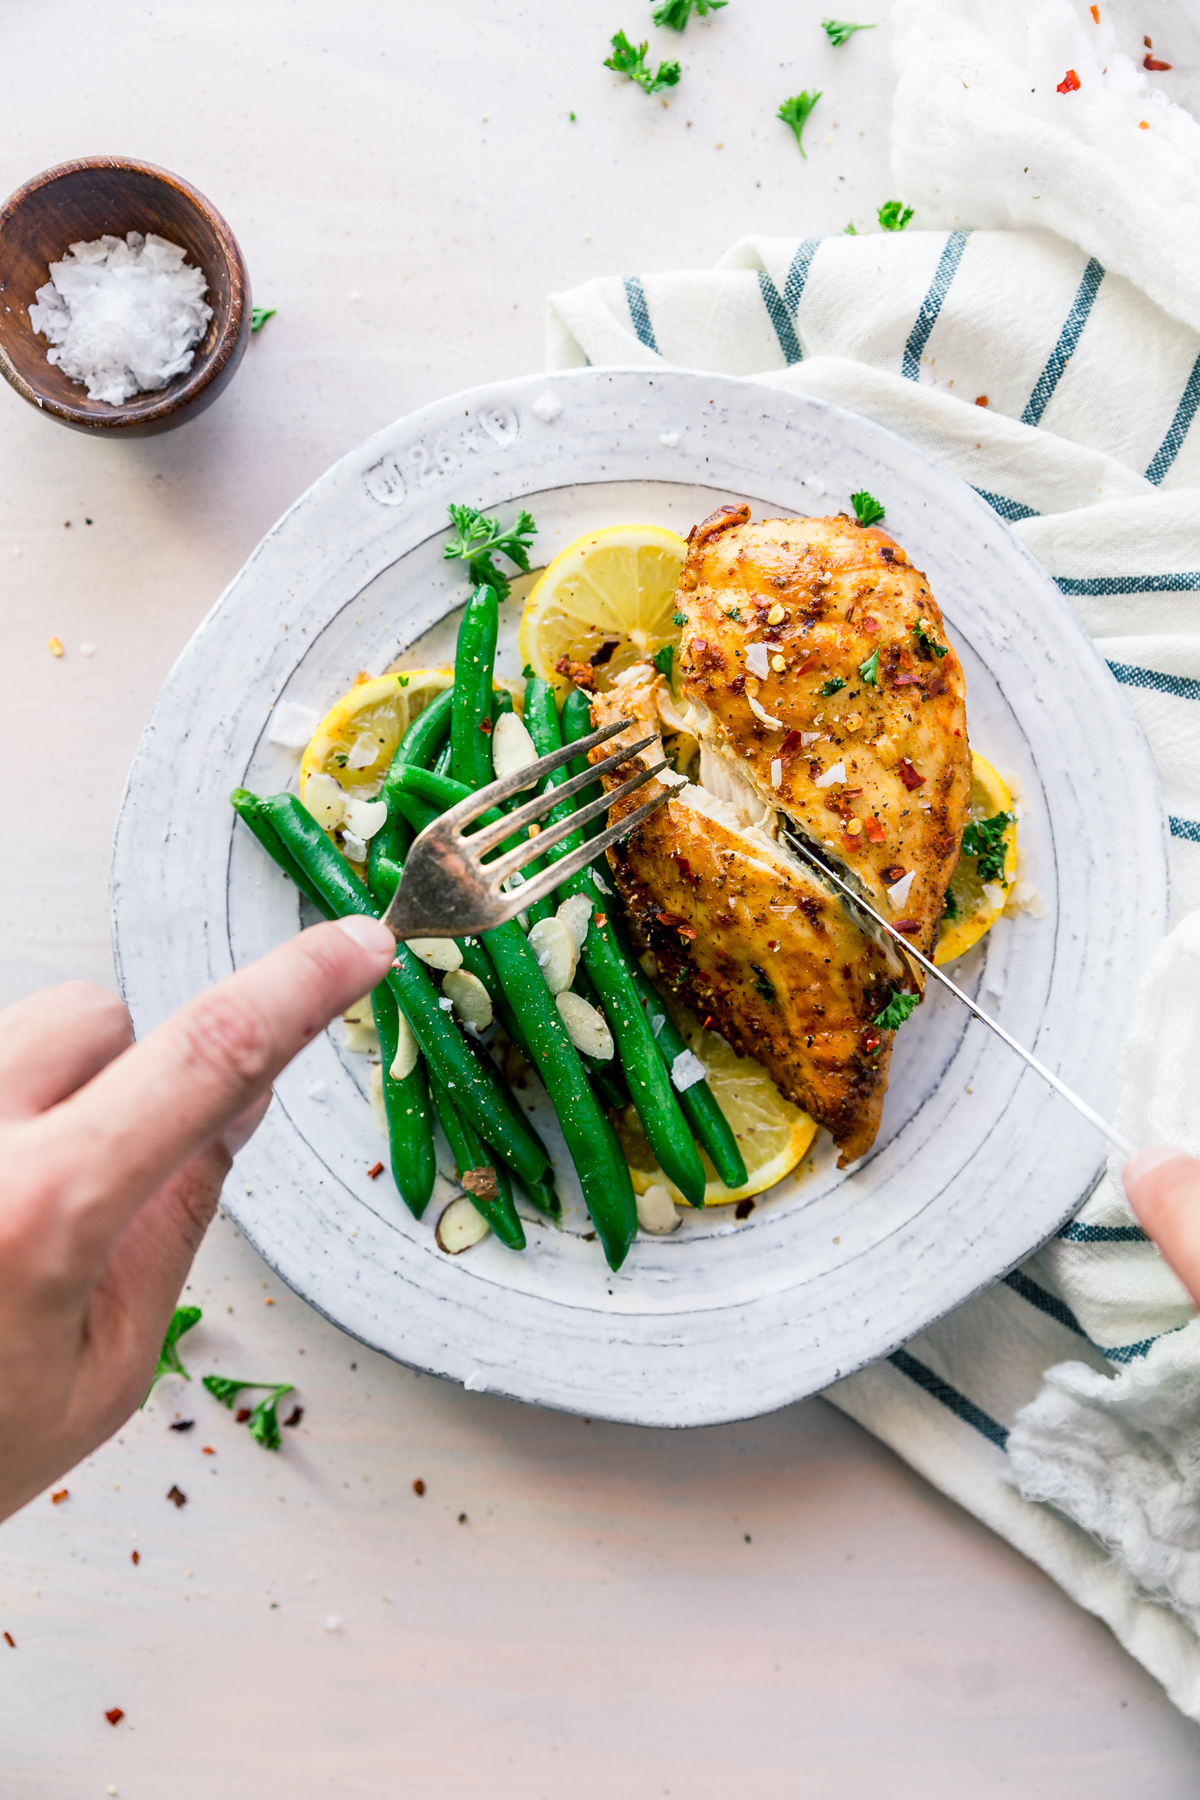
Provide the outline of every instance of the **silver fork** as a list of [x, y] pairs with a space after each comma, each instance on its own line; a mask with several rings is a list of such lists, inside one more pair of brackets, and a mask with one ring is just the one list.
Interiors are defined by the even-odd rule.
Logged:
[[483, 861], [490, 851], [540, 820], [554, 806], [624, 764], [658, 740], [651, 734], [468, 836], [464, 829], [498, 803], [536, 784], [557, 769], [629, 727], [631, 720], [618, 720], [477, 791], [440, 816], [419, 834], [406, 857], [403, 877], [383, 918], [398, 939], [476, 935], [502, 924], [546, 896], [632, 830], [670, 797], [666, 791], [558, 860], [531, 880], [504, 892], [501, 885], [562, 840], [670, 766], [664, 759], [493, 861]]

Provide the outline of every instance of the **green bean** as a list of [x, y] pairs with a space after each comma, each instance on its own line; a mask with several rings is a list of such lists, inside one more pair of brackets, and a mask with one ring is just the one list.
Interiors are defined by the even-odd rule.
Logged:
[[[435, 817], [469, 796], [474, 790], [456, 778], [414, 765], [407, 765], [396, 772], [394, 790], [397, 804], [415, 803]], [[499, 808], [491, 807], [472, 825], [477, 830], [504, 817]]]
[[[562, 736], [553, 686], [536, 676], [527, 680], [524, 703], [524, 722], [539, 756], [544, 756], [561, 747]], [[569, 816], [575, 809], [575, 800], [559, 801], [548, 812], [541, 824], [546, 828]], [[549, 896], [530, 907], [528, 915], [531, 926], [543, 919], [552, 916], [556, 906], [553, 898]], [[543, 791], [562, 785], [570, 776], [570, 767], [565, 765], [546, 776]], [[528, 881], [544, 864], [543, 858], [527, 866], [524, 874]]]
[[[581, 689], [573, 688], [563, 703], [562, 714], [562, 737], [564, 742], [574, 742], [591, 733], [594, 728], [591, 717], [591, 697]], [[601, 783], [597, 781], [581, 790], [575, 797], [575, 806], [581, 810], [602, 794]], [[603, 812], [583, 829], [583, 838], [595, 837], [605, 828], [606, 820]], [[571, 777], [584, 772], [589, 765], [585, 755], [573, 759], [568, 766]]]
[[494, 966], [478, 938], [457, 939], [463, 958], [463, 967], [481, 981], [489, 994], [495, 1014], [506, 1034], [527, 1062], [533, 1063], [519, 1020], [508, 1002]]
[[453, 743], [448, 741], [432, 766], [433, 771], [441, 775], [449, 775], [452, 766], [453, 756]]
[[395, 879], [386, 895], [382, 891], [391, 875], [379, 873], [384, 862], [400, 865], [411, 840], [411, 821], [397, 808], [394, 787], [394, 771], [408, 763], [426, 764], [449, 736], [452, 701], [452, 685], [444, 689], [431, 700], [410, 724], [401, 739], [377, 797], [388, 806], [388, 820], [371, 841], [368, 856], [368, 884], [377, 899], [386, 904], [394, 890]]
[[[702, 1079], [678, 1094], [679, 1104], [699, 1142], [707, 1153], [721, 1181], [732, 1190], [742, 1187], [748, 1181], [748, 1173], [734, 1133], [707, 1081]], [[669, 1069], [687, 1046], [659, 993], [634, 957], [627, 943], [621, 942], [636, 989], [649, 1017], [661, 1017], [662, 1023], [656, 1034], [657, 1049]]]
[[453, 748], [452, 770], [455, 778], [474, 790], [487, 785], [493, 778], [491, 748], [493, 673], [498, 627], [498, 601], [495, 589], [483, 584], [475, 590], [460, 622], [456, 647], [451, 736]]
[[459, 1112], [455, 1102], [458, 1090], [452, 1091], [436, 1070], [431, 1070], [431, 1083], [435, 1108], [454, 1161], [460, 1182], [469, 1171], [492, 1167], [496, 1189], [496, 1198], [490, 1199], [467, 1190], [468, 1197], [475, 1208], [487, 1221], [502, 1243], [513, 1250], [522, 1250], [526, 1244], [525, 1234], [513, 1203], [511, 1187], [503, 1162], [484, 1147], [469, 1120]]
[[390, 1074], [397, 1051], [399, 1032], [399, 1009], [391, 989], [383, 982], [372, 992], [372, 1007], [381, 1049], [383, 1097], [388, 1126], [390, 1157], [395, 1184], [410, 1211], [420, 1219], [432, 1192], [436, 1169], [432, 1122], [425, 1070], [420, 1058], [408, 1075], [398, 1080]]
[[515, 710], [515, 704], [511, 692], [505, 687], [494, 684], [491, 701], [491, 718], [494, 725], [503, 714], [512, 714]]
[[[555, 1220], [561, 1219], [561, 1202], [556, 1191], [554, 1170], [544, 1143], [532, 1120], [525, 1116], [507, 1081], [501, 1079], [500, 1090], [511, 1115], [518, 1125], [529, 1132], [546, 1155], [548, 1166], [546, 1173], [536, 1184], [515, 1176], [522, 1189], [535, 1207]], [[478, 1040], [467, 1038], [468, 1047], [480, 1061], [488, 1061], [487, 1052]]]
[[273, 826], [263, 817], [259, 798], [248, 790], [236, 789], [231, 795], [231, 804], [263, 848], [306, 897], [328, 918], [335, 916], [326, 906], [316, 889], [282, 844]]
[[581, 1182], [585, 1200], [611, 1269], [621, 1266], [637, 1227], [636, 1205], [628, 1168], [598, 1103], [535, 958], [515, 920], [487, 932], [485, 942], [508, 999], [521, 1020], [535, 1066], [548, 1093]]
[[[547, 1167], [548, 1157], [525, 1128], [518, 1129], [510, 1119], [494, 1069], [489, 1077], [470, 1055], [461, 1035], [439, 1005], [440, 996], [423, 964], [401, 943], [387, 980], [429, 1063], [453, 1089], [456, 1105], [484, 1139], [493, 1144], [523, 1180], [538, 1181]], [[336, 917], [356, 912], [378, 917], [378, 909], [368, 891], [294, 796], [285, 794], [261, 801], [261, 808], [285, 848]]]

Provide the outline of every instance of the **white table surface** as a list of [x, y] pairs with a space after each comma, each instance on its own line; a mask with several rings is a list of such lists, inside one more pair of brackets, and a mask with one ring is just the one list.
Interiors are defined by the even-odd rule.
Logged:
[[[278, 1458], [261, 1451], [195, 1383], [165, 1383], [148, 1409], [67, 1481], [68, 1501], [39, 1500], [4, 1528], [0, 1561], [0, 1672], [0, 1792], [32, 1800], [336, 1797], [424, 1800], [792, 1799], [1022, 1800], [1183, 1800], [1200, 1786], [1200, 1736], [1112, 1639], [1021, 1558], [820, 1401], [743, 1425], [678, 1435], [596, 1425], [462, 1392], [361, 1351], [279, 1285], [227, 1223], [216, 1225], [190, 1285], [207, 1316], [188, 1343], [192, 1367], [294, 1380], [307, 1415]], [[73, 975], [112, 985], [106, 892], [109, 837], [124, 776], [159, 683], [189, 635], [275, 516], [339, 454], [388, 420], [457, 387], [542, 365], [544, 295], [594, 274], [707, 264], [741, 235], [866, 229], [887, 197], [888, 28], [827, 48], [815, 0], [740, 0], [681, 39], [652, 29], [655, 53], [681, 56], [685, 77], [664, 108], [601, 67], [613, 29], [646, 35], [648, 0], [600, 9], [543, 0], [265, 4], [7, 0], [0, 191], [69, 156], [118, 150], [182, 172], [223, 210], [243, 244], [258, 302], [278, 308], [215, 410], [168, 437], [117, 445], [77, 437], [0, 391], [3, 713], [10, 835], [2, 891], [0, 997]], [[825, 91], [800, 155], [773, 113], [780, 98], [814, 84]]]

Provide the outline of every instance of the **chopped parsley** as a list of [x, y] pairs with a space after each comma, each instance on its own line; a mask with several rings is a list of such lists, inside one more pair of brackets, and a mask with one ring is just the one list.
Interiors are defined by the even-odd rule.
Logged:
[[522, 670], [522, 677], [527, 680], [535, 678], [535, 672], [531, 665], [525, 664]]
[[855, 23], [830, 19], [822, 19], [822, 27], [833, 47], [840, 47], [854, 34], [862, 30], [876, 28], [876, 23]]
[[661, 62], [656, 73], [652, 72], [645, 58], [649, 47], [647, 40], [635, 47], [629, 40], [622, 29], [611, 40], [613, 53], [605, 62], [605, 66], [635, 82], [646, 94], [651, 95], [678, 83], [681, 72], [679, 62]]
[[751, 965], [755, 978], [755, 986], [760, 996], [767, 1002], [773, 1004], [775, 1000], [775, 990], [767, 974], [757, 965]]
[[948, 646], [942, 645], [932, 638], [923, 617], [918, 619], [913, 629], [913, 634], [922, 648], [939, 659], [944, 659], [948, 653]]
[[157, 1365], [146, 1399], [148, 1400], [158, 1380], [166, 1374], [175, 1374], [186, 1380], [190, 1380], [190, 1375], [182, 1363], [178, 1348], [178, 1340], [202, 1319], [202, 1309], [196, 1306], [176, 1307], [169, 1324], [159, 1353]]
[[893, 989], [889, 1002], [880, 1013], [873, 1018], [872, 1023], [879, 1028], [896, 1031], [907, 1020], [920, 1002], [920, 996]]
[[878, 209], [878, 220], [882, 230], [891, 232], [903, 230], [907, 225], [913, 216], [913, 208], [904, 206], [900, 200], [889, 200]]
[[652, 660], [655, 667], [667, 678], [668, 682], [671, 680], [674, 651], [673, 645], [663, 644], [654, 654]]
[[825, 682], [819, 690], [821, 697], [826, 698], [832, 697], [846, 686], [845, 680], [838, 676], [833, 676]]
[[956, 920], [959, 914], [959, 908], [957, 900], [952, 890], [948, 889], [945, 896], [945, 903], [942, 917], [946, 920]]
[[844, 228], [843, 235], [858, 235], [856, 227], [851, 221]]
[[878, 675], [878, 668], [880, 652], [878, 646], [867, 659], [859, 665], [859, 673], [864, 683], [873, 684], [878, 690], [880, 686]]
[[277, 309], [269, 308], [253, 307], [251, 315], [251, 334], [259, 332], [268, 319], [276, 314]]
[[742, 618], [740, 609], [736, 604], [727, 609], [725, 616], [734, 620], [740, 623]]
[[855, 511], [856, 519], [860, 526], [867, 527], [877, 523], [885, 517], [885, 507], [866, 490], [861, 490], [851, 495], [851, 502]]
[[494, 554], [504, 554], [521, 572], [528, 572], [530, 567], [528, 548], [538, 529], [531, 515], [522, 508], [515, 523], [506, 529], [495, 519], [470, 506], [450, 503], [448, 512], [458, 534], [447, 542], [443, 550], [444, 559], [466, 561], [471, 582], [476, 586], [485, 584], [494, 588], [502, 602], [509, 596], [512, 581], [495, 565]]
[[262, 1447], [278, 1451], [282, 1445], [277, 1410], [279, 1401], [294, 1389], [291, 1383], [273, 1384], [244, 1381], [213, 1375], [203, 1377], [203, 1385], [216, 1399], [232, 1411], [235, 1397], [246, 1389], [268, 1389], [267, 1395], [250, 1411], [248, 1426], [251, 1435]]
[[684, 626], [687, 622], [687, 616], [683, 613], [677, 611], [672, 616], [672, 622], [678, 627]]
[[704, 17], [727, 5], [727, 0], [664, 0], [652, 13], [652, 23], [662, 27], [668, 27], [680, 32], [685, 30], [694, 9], [698, 17]]
[[785, 100], [779, 107], [776, 117], [792, 129], [802, 156], [806, 156], [802, 140], [802, 132], [807, 119], [821, 97], [821, 92], [806, 90]]
[[976, 859], [981, 882], [1004, 882], [1006, 851], [1005, 833], [1012, 816], [1009, 812], [1003, 811], [985, 820], [969, 822], [963, 834], [962, 853]]

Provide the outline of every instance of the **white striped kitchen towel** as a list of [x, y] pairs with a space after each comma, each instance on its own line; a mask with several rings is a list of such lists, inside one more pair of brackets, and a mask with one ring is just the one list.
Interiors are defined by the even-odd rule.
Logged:
[[[747, 376], [834, 402], [878, 420], [956, 469], [1013, 527], [1067, 595], [1136, 708], [1158, 761], [1172, 826], [1174, 929], [1150, 968], [1128, 1048], [1120, 1122], [1133, 1139], [1200, 1149], [1200, 622], [1200, 336], [1083, 248], [1045, 232], [957, 230], [802, 240], [746, 239], [710, 271], [602, 279], [551, 299], [551, 365], [670, 363]], [[1200, 1331], [1188, 1298], [1133, 1220], [1114, 1170], [1070, 1225], [1020, 1269], [882, 1363], [837, 1385], [827, 1396], [1046, 1569], [1080, 1602], [1101, 1616], [1186, 1712], [1200, 1718]]]

